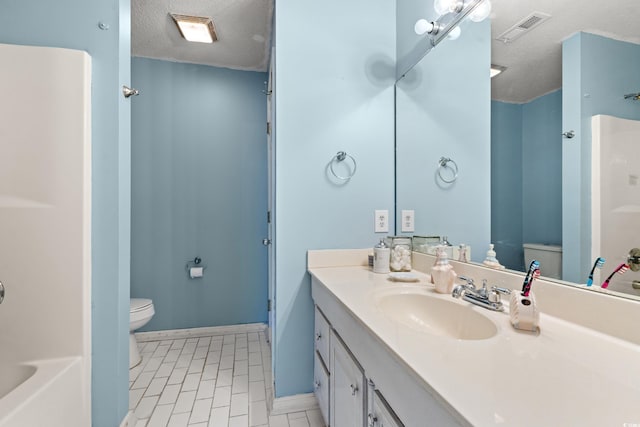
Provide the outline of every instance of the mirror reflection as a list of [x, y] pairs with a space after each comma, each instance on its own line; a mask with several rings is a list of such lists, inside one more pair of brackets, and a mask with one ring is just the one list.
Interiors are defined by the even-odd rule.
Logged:
[[[542, 260], [542, 275], [585, 285], [597, 258], [606, 258], [603, 266], [595, 268], [591, 286], [599, 288], [621, 264], [634, 268], [632, 250], [640, 245], [640, 232], [636, 231], [640, 212], [640, 196], [638, 186], [640, 158], [634, 158], [635, 122], [640, 120], [640, 102], [629, 96], [640, 91], [640, 29], [637, 24], [640, 13], [632, 1], [616, 2], [616, 8], [604, 15], [593, 1], [521, 1], [493, 0], [490, 29], [463, 21], [459, 40], [444, 42], [420, 61], [397, 83], [397, 218], [401, 218], [401, 209], [415, 209], [415, 235], [447, 235], [453, 244], [471, 244], [473, 262], [482, 262], [491, 241], [503, 266], [523, 272], [528, 255]], [[640, 274], [622, 267], [611, 279], [607, 289], [627, 295], [639, 295]], [[437, 178], [437, 162], [442, 156], [455, 160], [460, 170], [458, 180], [450, 185]], [[489, 81], [488, 64], [496, 64], [504, 71]], [[414, 23], [400, 21], [412, 11], [399, 12], [398, 28]], [[398, 46], [399, 54], [412, 50]], [[490, 45], [490, 53], [481, 50]]]

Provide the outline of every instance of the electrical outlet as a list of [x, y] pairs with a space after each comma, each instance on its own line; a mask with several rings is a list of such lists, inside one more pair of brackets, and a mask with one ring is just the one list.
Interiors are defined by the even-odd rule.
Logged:
[[401, 224], [401, 232], [415, 232], [415, 227], [414, 223], [415, 219], [415, 210], [402, 210], [401, 215], [402, 219]]
[[387, 233], [389, 229], [389, 215], [388, 210], [375, 210], [374, 229], [376, 233]]

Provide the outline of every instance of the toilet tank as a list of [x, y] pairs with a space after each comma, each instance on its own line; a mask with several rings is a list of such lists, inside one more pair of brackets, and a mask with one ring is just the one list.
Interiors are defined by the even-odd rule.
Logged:
[[559, 279], [562, 278], [562, 246], [531, 243], [523, 243], [525, 266], [526, 270], [533, 259], [537, 260], [540, 264], [540, 271], [542, 276]]

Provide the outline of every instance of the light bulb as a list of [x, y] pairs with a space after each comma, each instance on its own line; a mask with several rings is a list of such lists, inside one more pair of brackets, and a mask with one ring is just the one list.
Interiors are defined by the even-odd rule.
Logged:
[[451, 40], [455, 40], [458, 39], [461, 34], [461, 28], [458, 26], [457, 26], [454, 28], [448, 33], [447, 38]]
[[414, 30], [417, 35], [422, 35], [426, 33], [431, 33], [429, 32], [433, 31], [434, 25], [433, 23], [428, 21], [425, 19], [420, 19], [415, 23]]
[[489, 16], [491, 12], [491, 4], [490, 0], [483, 0], [474, 10], [469, 16], [469, 20], [470, 19], [475, 22], [481, 22]]
[[437, 14], [440, 15], [444, 15], [450, 12], [450, 9], [452, 1], [450, 0], [434, 0], [434, 8]]

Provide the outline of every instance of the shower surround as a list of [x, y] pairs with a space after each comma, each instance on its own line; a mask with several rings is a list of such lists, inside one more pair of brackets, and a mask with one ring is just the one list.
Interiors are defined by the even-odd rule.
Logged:
[[0, 45], [0, 57], [4, 58], [0, 72], [0, 264], [0, 279], [5, 289], [5, 297], [0, 308], [0, 427], [49, 426], [86, 426], [91, 424], [91, 340], [91, 241], [91, 136], [91, 61], [88, 53], [66, 49], [7, 45]]

